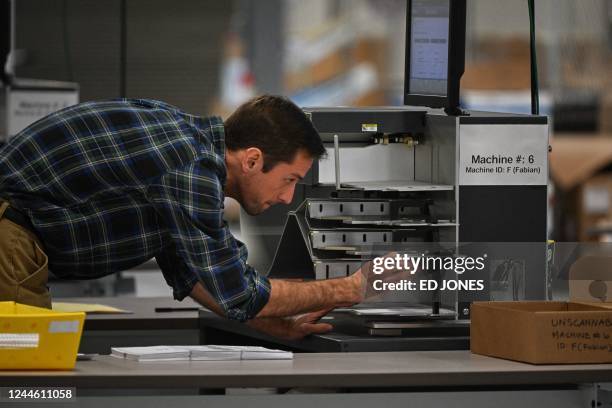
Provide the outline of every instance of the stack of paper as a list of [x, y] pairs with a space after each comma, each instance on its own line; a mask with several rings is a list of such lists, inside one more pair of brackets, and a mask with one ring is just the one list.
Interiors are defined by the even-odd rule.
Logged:
[[205, 346], [180, 346], [187, 348], [191, 351], [190, 360], [248, 360], [271, 359], [293, 359], [293, 353], [286, 351], [256, 346], [241, 346], [219, 345], [207, 345]]
[[226, 361], [280, 359], [293, 359], [293, 353], [281, 350], [271, 349], [255, 346], [200, 345], [191, 345], [187, 346], [163, 346], [111, 348], [111, 355], [115, 357], [129, 359], [139, 361], [171, 361], [182, 360], [205, 361]]
[[[241, 348], [241, 359], [244, 360], [272, 359], [293, 359], [293, 353], [286, 351], [274, 349], [269, 349], [264, 347], [252, 346], [232, 346]], [[231, 346], [224, 346], [227, 347], [233, 347]]]
[[151, 346], [149, 347], [133, 347], [111, 348], [111, 355], [115, 357], [139, 361], [166, 361], [189, 360], [190, 354], [189, 350], [173, 346]]
[[190, 351], [190, 360], [241, 360], [241, 354], [240, 350], [236, 350], [227, 347], [231, 347], [232, 346], [204, 345], [199, 346], [183, 346]]

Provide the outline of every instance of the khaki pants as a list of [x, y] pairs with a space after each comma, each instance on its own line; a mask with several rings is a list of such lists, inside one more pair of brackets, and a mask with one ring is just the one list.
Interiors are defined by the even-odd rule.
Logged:
[[48, 259], [38, 238], [30, 231], [4, 218], [4, 212], [8, 206], [8, 202], [0, 200], [0, 301], [13, 301], [24, 304], [41, 307], [51, 308], [51, 298], [47, 287], [48, 275]]

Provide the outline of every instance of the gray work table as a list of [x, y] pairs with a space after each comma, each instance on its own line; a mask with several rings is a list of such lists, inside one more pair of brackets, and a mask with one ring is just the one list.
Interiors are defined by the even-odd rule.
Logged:
[[[160, 407], [165, 406], [228, 408], [249, 406], [253, 408], [334, 406], [403, 408], [407, 406], [450, 406], [470, 408], [490, 407], [494, 400], [496, 408], [553, 406], [560, 408], [597, 406], [599, 395], [612, 380], [612, 364], [590, 365], [532, 365], [475, 355], [465, 350], [455, 351], [416, 351], [337, 353], [296, 353], [293, 360], [275, 361], [212, 361], [141, 363], [119, 359], [105, 355], [96, 356], [90, 361], [78, 361], [73, 371], [0, 371], [0, 387], [76, 387], [76, 407], [98, 407], [131, 408], [138, 406]], [[74, 298], [63, 300], [84, 303], [100, 303], [133, 311], [126, 315], [88, 315], [79, 351], [108, 353], [111, 346], [126, 346], [172, 344], [199, 344], [198, 311], [155, 313], [155, 307], [195, 307], [195, 303], [179, 302], [166, 298]], [[296, 393], [283, 393], [288, 389], [296, 389]], [[23, 408], [31, 405], [20, 403]]]
[[154, 363], [142, 363], [105, 356], [98, 356], [90, 361], [78, 361], [74, 371], [47, 372], [43, 371], [24, 371], [0, 372], [0, 386], [69, 386], [91, 388], [212, 388], [257, 387], [287, 388], [300, 387], [350, 388], [471, 387], [520, 386], [558, 386], [583, 383], [612, 382], [612, 364], [566, 365], [531, 365], [472, 354], [468, 351], [418, 351], [413, 352], [355, 353], [296, 353], [293, 360], [225, 361], [174, 361]]
[[198, 329], [198, 311], [194, 310], [188, 311], [156, 312], [155, 308], [200, 308], [198, 304], [189, 297], [180, 302], [168, 297], [82, 297], [80, 298], [58, 298], [53, 300], [59, 302], [101, 304], [114, 307], [132, 312], [127, 314], [87, 314], [84, 330], [120, 330], [124, 329], [131, 330], [136, 329], [147, 330], [175, 328], [180, 329]]
[[231, 344], [258, 345], [271, 348], [277, 348], [300, 352], [324, 352], [328, 353], [343, 352], [380, 352], [403, 351], [450, 350], [464, 350], [469, 349], [469, 326], [466, 321], [461, 322], [449, 321], [450, 322], [434, 321], [430, 322], [421, 329], [416, 322], [411, 336], [371, 336], [363, 334], [351, 334], [350, 330], [344, 331], [343, 327], [346, 323], [342, 314], [332, 313], [324, 318], [323, 322], [330, 323], [334, 326], [334, 330], [328, 333], [312, 335], [301, 340], [295, 341], [280, 339], [258, 331], [243, 323], [222, 318], [207, 310], [199, 310], [200, 320], [201, 339], [204, 344]]
[[80, 303], [101, 304], [127, 310], [133, 312], [128, 314], [88, 314], [85, 321], [83, 334], [79, 351], [83, 353], [99, 353], [106, 354], [110, 353], [110, 348], [116, 346], [137, 346], [160, 345], [199, 344], [200, 340], [198, 317], [198, 310], [187, 311], [155, 312], [156, 308], [196, 308], [200, 306], [188, 297], [181, 302], [165, 297], [138, 298], [134, 297], [87, 297], [85, 298], [55, 298], [54, 301]]

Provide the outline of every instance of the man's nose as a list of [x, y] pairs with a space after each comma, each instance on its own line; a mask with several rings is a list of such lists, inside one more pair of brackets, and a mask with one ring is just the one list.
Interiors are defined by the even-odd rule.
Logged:
[[290, 204], [292, 201], [295, 189], [295, 185], [293, 185], [293, 186], [285, 191], [282, 192], [278, 197], [279, 201], [283, 203], [284, 204]]

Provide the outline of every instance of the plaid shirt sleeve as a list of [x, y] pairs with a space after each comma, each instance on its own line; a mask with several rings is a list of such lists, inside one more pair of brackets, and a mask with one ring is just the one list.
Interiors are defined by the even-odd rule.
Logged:
[[199, 280], [225, 311], [228, 318], [243, 321], [254, 317], [265, 305], [269, 299], [270, 287], [269, 280], [246, 263], [247, 255], [246, 246], [233, 237], [223, 217], [223, 200], [222, 185], [213, 164], [203, 160], [168, 172], [149, 187], [147, 195], [164, 221], [172, 239], [172, 245], [156, 258], [166, 280], [174, 289], [174, 297], [180, 300], [189, 294]]

